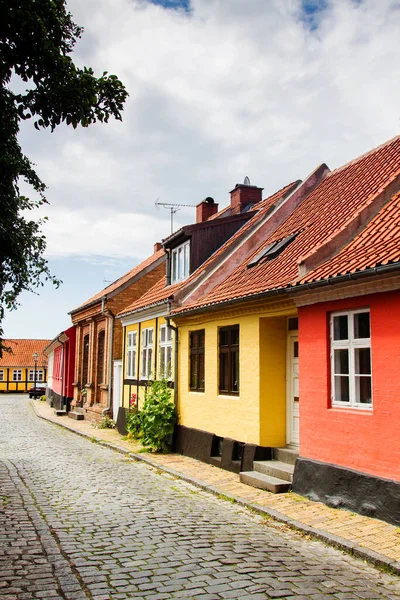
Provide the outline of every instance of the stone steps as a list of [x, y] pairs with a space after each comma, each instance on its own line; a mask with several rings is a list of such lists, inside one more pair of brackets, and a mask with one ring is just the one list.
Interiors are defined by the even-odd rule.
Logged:
[[258, 488], [267, 490], [273, 493], [281, 493], [289, 491], [291, 488], [296, 459], [298, 455], [297, 449], [287, 447], [283, 448], [276, 448], [272, 449], [273, 459], [264, 461], [254, 461], [253, 466], [253, 471], [240, 472], [240, 481]]
[[75, 420], [84, 420], [84, 416], [83, 412], [79, 412], [75, 410], [73, 411], [68, 412], [68, 417]]
[[55, 416], [63, 416], [67, 415], [67, 411], [64, 409], [54, 409], [54, 412]]

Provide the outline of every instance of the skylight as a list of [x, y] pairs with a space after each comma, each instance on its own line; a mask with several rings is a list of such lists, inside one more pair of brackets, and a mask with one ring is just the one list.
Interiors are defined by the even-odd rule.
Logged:
[[285, 248], [296, 238], [297, 234], [298, 233], [294, 233], [280, 240], [273, 242], [264, 248], [257, 254], [253, 258], [247, 265], [248, 268], [256, 265], [263, 259], [267, 260], [271, 260], [275, 258], [282, 253]]

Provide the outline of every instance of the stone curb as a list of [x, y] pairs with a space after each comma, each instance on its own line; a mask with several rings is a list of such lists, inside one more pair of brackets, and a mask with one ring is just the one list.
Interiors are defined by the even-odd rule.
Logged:
[[51, 423], [62, 427], [74, 433], [119, 453], [124, 454], [137, 461], [141, 461], [159, 470], [169, 474], [217, 496], [221, 496], [240, 505], [283, 524], [294, 530], [318, 540], [363, 560], [377, 567], [390, 570], [394, 575], [400, 575], [400, 561], [394, 561], [378, 553], [351, 542], [339, 536], [331, 534], [323, 530], [307, 525], [289, 517], [274, 509], [267, 508], [255, 503], [252, 503], [193, 477], [182, 473], [159, 463], [146, 456], [132, 452], [115, 444], [80, 431], [68, 425], [56, 422], [48, 417], [39, 414], [34, 404], [30, 403], [37, 417]]

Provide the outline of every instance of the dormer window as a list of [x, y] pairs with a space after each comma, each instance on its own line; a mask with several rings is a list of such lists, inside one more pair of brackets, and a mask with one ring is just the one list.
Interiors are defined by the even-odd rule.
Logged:
[[182, 244], [171, 251], [171, 284], [181, 281], [185, 279], [189, 276], [190, 264], [190, 241], [187, 241]]

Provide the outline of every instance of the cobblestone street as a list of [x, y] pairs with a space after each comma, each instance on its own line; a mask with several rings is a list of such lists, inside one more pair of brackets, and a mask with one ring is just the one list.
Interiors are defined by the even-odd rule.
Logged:
[[381, 572], [359, 560], [288, 530], [282, 526], [157, 470], [37, 418], [25, 396], [0, 396], [3, 421], [0, 432], [0, 501], [2, 508], [0, 515], [0, 598], [12, 600], [28, 600], [61, 598], [71, 600], [91, 599], [100, 600], [139, 598], [155, 600], [178, 598], [189, 599], [263, 599], [288, 598], [320, 600], [400, 599], [399, 578]]

